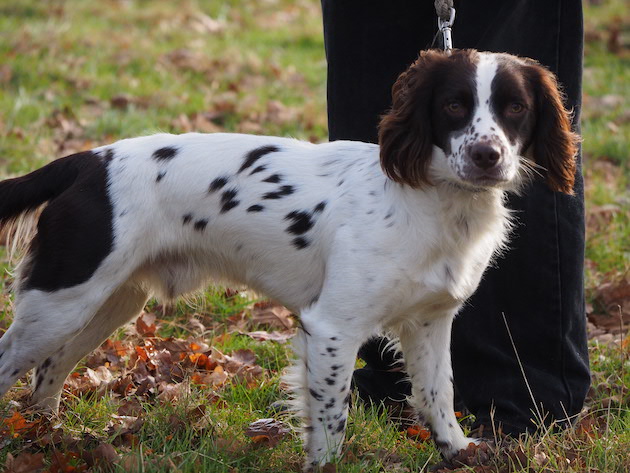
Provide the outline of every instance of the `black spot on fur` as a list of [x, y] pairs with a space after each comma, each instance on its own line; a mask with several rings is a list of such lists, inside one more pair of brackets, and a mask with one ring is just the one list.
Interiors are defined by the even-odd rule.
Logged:
[[109, 149], [106, 149], [104, 154], [103, 156], [103, 160], [107, 163], [113, 160], [115, 156], [113, 151], [111, 148], [107, 148]]
[[245, 170], [252, 166], [255, 162], [267, 154], [279, 151], [279, 147], [272, 145], [264, 146], [258, 148], [251, 151], [246, 155], [243, 163], [237, 172], [240, 173]]
[[258, 166], [255, 168], [250, 172], [250, 176], [252, 175], [263, 171], [266, 170], [267, 167], [263, 165], [259, 166]]
[[44, 379], [43, 375], [42, 374], [38, 374], [35, 386], [36, 391], [39, 388], [42, 383]]
[[229, 201], [222, 205], [220, 212], [220, 213], [224, 213], [228, 211], [237, 206], [240, 202], [241, 201], [235, 200], [231, 201]]
[[348, 393], [344, 399], [344, 405], [345, 405], [349, 404], [351, 397], [351, 395], [349, 391]]
[[226, 191], [222, 194], [221, 199], [222, 206], [220, 212], [220, 213], [224, 213], [237, 206], [241, 202], [235, 198], [239, 192], [234, 188]]
[[343, 420], [340, 420], [336, 430], [337, 433], [341, 433], [344, 430], [345, 426], [345, 419], [341, 419]]
[[293, 220], [293, 223], [285, 230], [289, 233], [297, 235], [301, 235], [305, 233], [313, 227], [314, 223], [309, 213], [302, 211], [293, 211], [285, 216], [284, 220]]
[[14, 376], [18, 374], [19, 370], [20, 369], [16, 369], [12, 372], [12, 376]]
[[316, 205], [315, 209], [314, 207], [314, 212], [318, 213], [323, 211], [325, 208], [327, 204], [327, 202], [325, 201], [323, 201]]
[[336, 399], [331, 397], [328, 403], [327, 403], [323, 406], [327, 409], [329, 409], [335, 406], [336, 401], [334, 400]]
[[339, 365], [333, 365], [332, 364], [331, 369], [335, 371], [341, 368], [341, 366]]
[[263, 180], [263, 182], [272, 183], [279, 183], [282, 179], [282, 177], [278, 174], [274, 174], [270, 176]]
[[206, 219], [200, 219], [194, 223], [194, 229], [201, 232], [204, 231], [208, 223], [208, 220]]
[[331, 386], [335, 384], [335, 380], [330, 378], [325, 378], [326, 383]]
[[247, 212], [260, 212], [264, 210], [264, 208], [262, 205], [256, 204], [251, 206], [247, 209]]
[[153, 153], [152, 158], [158, 161], [167, 161], [173, 159], [176, 155], [178, 151], [176, 147], [164, 147], [157, 150]]
[[220, 189], [224, 187], [227, 183], [229, 179], [226, 177], [218, 177], [212, 181], [209, 187], [208, 192], [211, 193], [215, 192]]
[[313, 389], [311, 388], [310, 387], [309, 392], [313, 397], [315, 399], [318, 401], [322, 401], [323, 400], [323, 396]]
[[310, 244], [308, 240], [302, 237], [298, 237], [292, 240], [292, 244], [298, 249], [303, 249], [309, 246]]
[[182, 217], [182, 221], [184, 225], [189, 224], [193, 217], [192, 214], [186, 214]]
[[50, 366], [52, 361], [50, 357], [49, 357], [42, 363], [41, 368], [46, 369]]
[[163, 178], [166, 174], [166, 172], [164, 171], [160, 171], [157, 176], [156, 179], [156, 183], [159, 183]]
[[282, 185], [278, 190], [266, 193], [261, 197], [264, 199], [279, 199], [285, 196], [292, 195], [295, 191], [294, 187], [290, 185]]

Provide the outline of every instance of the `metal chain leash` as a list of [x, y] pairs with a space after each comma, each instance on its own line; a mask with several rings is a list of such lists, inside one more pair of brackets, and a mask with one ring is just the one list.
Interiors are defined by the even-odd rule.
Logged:
[[435, 0], [434, 4], [438, 18], [438, 28], [443, 37], [443, 47], [445, 52], [450, 53], [453, 47], [451, 32], [451, 30], [455, 17], [455, 10], [453, 7], [453, 0]]

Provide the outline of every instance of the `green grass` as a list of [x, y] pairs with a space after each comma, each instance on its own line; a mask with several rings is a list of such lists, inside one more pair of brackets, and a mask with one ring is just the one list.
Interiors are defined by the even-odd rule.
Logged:
[[[181, 132], [201, 127], [289, 136], [315, 141], [326, 139], [325, 82], [326, 67], [318, 0], [220, 1], [40, 1], [0, 2], [0, 177], [21, 174], [62, 155], [136, 135], [158, 131]], [[166, 310], [153, 301], [146, 309], [162, 319], [159, 336], [185, 338], [196, 335], [186, 323], [193, 314], [205, 324], [204, 340], [227, 355], [238, 349], [252, 349], [264, 373], [251, 385], [234, 381], [213, 389], [185, 381], [191, 387], [174, 402], [161, 401], [155, 395], [142, 399], [144, 426], [124, 442], [107, 430], [124, 398], [95, 394], [63, 396], [62, 426], [49, 428], [66, 436], [56, 447], [62, 451], [91, 451], [100, 443], [114, 443], [121, 458], [113, 467], [114, 471], [244, 472], [249, 471], [291, 472], [300, 470], [302, 453], [298, 434], [285, 436], [275, 448], [253, 442], [243, 434], [250, 421], [272, 416], [268, 405], [286, 396], [279, 379], [290, 358], [287, 344], [255, 341], [230, 329], [230, 317], [248, 311], [252, 301], [211, 288], [190, 303], [180, 302]], [[627, 111], [630, 71], [627, 48], [624, 56], [608, 52], [606, 45], [611, 23], [627, 13], [621, 0], [586, 6], [586, 25], [590, 40], [586, 44], [583, 123], [587, 208], [589, 219], [587, 250], [589, 302], [596, 302], [599, 286], [630, 273], [630, 168], [627, 149], [630, 142], [630, 126]], [[630, 440], [630, 376], [628, 347], [592, 345], [591, 360], [597, 386], [586, 415], [605, 421], [586, 436], [573, 430], [525, 438], [511, 448], [524, 451], [524, 463], [498, 456], [497, 463], [513, 462], [512, 471], [582, 471], [627, 472]], [[412, 440], [382, 410], [357, 404], [352, 410], [340, 472], [417, 471], [440, 460], [432, 443]], [[11, 454], [44, 452], [47, 466], [51, 464], [53, 447], [32, 445], [21, 435], [0, 439], [0, 464]], [[11, 316], [6, 253], [0, 245], [0, 330], [8, 326]], [[9, 401], [26, 392], [25, 380], [0, 402], [0, 410], [14, 409]], [[189, 419], [191, 408], [205, 405], [204, 421]], [[600, 100], [608, 95], [622, 98], [607, 105]], [[575, 463], [567, 462], [567, 451], [576, 452]], [[128, 335], [121, 331], [116, 338], [127, 341]], [[84, 374], [86, 365], [82, 362], [76, 371]], [[80, 458], [72, 460], [77, 467], [85, 464]]]

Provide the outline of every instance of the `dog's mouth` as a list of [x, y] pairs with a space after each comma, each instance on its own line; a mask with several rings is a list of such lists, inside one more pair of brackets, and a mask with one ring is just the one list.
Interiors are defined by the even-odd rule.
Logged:
[[463, 172], [458, 174], [462, 184], [474, 187], [489, 188], [503, 188], [512, 181], [506, 170], [501, 167], [484, 170], [476, 168], [468, 169]]

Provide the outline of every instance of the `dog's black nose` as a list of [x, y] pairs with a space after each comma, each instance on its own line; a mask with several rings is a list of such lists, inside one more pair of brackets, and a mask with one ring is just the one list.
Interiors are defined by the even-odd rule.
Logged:
[[496, 165], [500, 159], [500, 153], [491, 145], [487, 143], [476, 143], [471, 148], [470, 152], [471, 154], [471, 158], [475, 165], [482, 169], [488, 169]]

